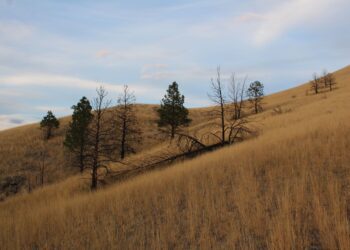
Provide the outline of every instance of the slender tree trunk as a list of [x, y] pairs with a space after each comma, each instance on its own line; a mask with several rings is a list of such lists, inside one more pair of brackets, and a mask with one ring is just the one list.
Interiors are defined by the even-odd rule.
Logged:
[[96, 190], [97, 188], [97, 174], [98, 166], [99, 148], [100, 130], [101, 114], [99, 113], [97, 114], [96, 129], [95, 141], [94, 150], [94, 156], [92, 168], [92, 179], [91, 188], [92, 190]]
[[120, 155], [121, 159], [124, 159], [125, 157], [125, 150], [126, 134], [126, 117], [124, 117], [123, 124], [122, 133], [121, 144]]
[[171, 125], [171, 139], [174, 139], [175, 135], [175, 126], [173, 125]]
[[48, 127], [47, 129], [46, 140], [49, 140], [51, 137], [52, 132], [51, 131], [51, 127]]
[[[225, 144], [225, 120], [224, 105], [223, 101], [221, 101], [221, 122], [222, 138], [222, 144]], [[221, 100], [223, 100], [222, 98]]]
[[92, 179], [91, 186], [91, 190], [93, 190], [93, 191], [97, 189], [97, 167], [93, 167], [92, 172], [92, 177], [91, 181]]
[[83, 147], [84, 143], [83, 142], [80, 146], [80, 151], [79, 160], [80, 168], [80, 172], [83, 173], [84, 169], [84, 145]]

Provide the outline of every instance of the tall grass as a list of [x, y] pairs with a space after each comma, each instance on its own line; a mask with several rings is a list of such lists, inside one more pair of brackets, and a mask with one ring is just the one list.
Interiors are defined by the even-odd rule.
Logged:
[[267, 106], [282, 105], [292, 111], [276, 115], [268, 110], [256, 118], [259, 122], [260, 134], [257, 138], [217, 151], [163, 170], [149, 173], [92, 193], [86, 192], [89, 183], [80, 177], [72, 177], [62, 182], [37, 190], [31, 194], [14, 197], [0, 204], [0, 249], [226, 249], [350, 249], [350, 117], [349, 86], [345, 80], [341, 80], [340, 88], [326, 96], [299, 96], [304, 90], [297, 91], [297, 97], [287, 98], [292, 92], [286, 92], [267, 98]]

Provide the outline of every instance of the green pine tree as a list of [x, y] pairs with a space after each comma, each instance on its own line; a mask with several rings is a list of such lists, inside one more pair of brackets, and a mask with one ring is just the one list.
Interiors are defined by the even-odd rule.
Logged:
[[180, 126], [186, 126], [192, 121], [188, 117], [188, 110], [184, 107], [184, 103], [185, 97], [180, 94], [177, 83], [173, 82], [168, 88], [167, 93], [162, 100], [160, 108], [157, 111], [159, 116], [158, 125], [160, 127], [165, 127], [171, 136], [171, 138], [174, 138], [176, 132]]
[[262, 104], [261, 104], [264, 94], [264, 86], [261, 82], [257, 81], [250, 83], [248, 90], [247, 91], [247, 95], [251, 104], [252, 104], [253, 109], [256, 114], [264, 109], [262, 109]]
[[49, 140], [52, 136], [54, 128], [55, 129], [59, 128], [59, 122], [52, 112], [53, 111], [48, 111], [46, 116], [44, 117], [43, 118], [40, 124], [41, 129], [44, 131], [44, 138], [47, 140]]
[[89, 101], [86, 97], [82, 97], [80, 101], [75, 105], [72, 106], [73, 112], [72, 119], [67, 130], [65, 139], [64, 144], [68, 149], [73, 154], [75, 159], [78, 162], [81, 173], [85, 169], [84, 165], [86, 154], [86, 149], [87, 145], [86, 144], [88, 128], [93, 116], [92, 112], [92, 108]]

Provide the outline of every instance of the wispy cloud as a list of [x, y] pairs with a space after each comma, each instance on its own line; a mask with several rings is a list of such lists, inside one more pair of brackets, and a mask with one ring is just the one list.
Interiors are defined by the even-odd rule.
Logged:
[[321, 20], [325, 18], [325, 14], [330, 8], [334, 8], [336, 4], [341, 2], [344, 0], [289, 0], [278, 4], [271, 10], [265, 13], [260, 14], [256, 13], [256, 17], [259, 17], [259, 23], [256, 31], [255, 32], [253, 40], [256, 45], [263, 45], [268, 43], [276, 39], [287, 32], [287, 31], [296, 26], [301, 24], [306, 25], [310, 22], [315, 22], [315, 20]]

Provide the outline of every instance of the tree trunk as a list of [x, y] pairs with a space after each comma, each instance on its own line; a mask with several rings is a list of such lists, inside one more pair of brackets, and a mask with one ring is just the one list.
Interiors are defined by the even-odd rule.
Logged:
[[222, 144], [225, 144], [225, 118], [224, 109], [224, 105], [222, 97], [221, 98], [221, 124], [222, 140]]
[[121, 146], [120, 151], [120, 155], [121, 159], [124, 159], [125, 157], [125, 150], [126, 134], [126, 117], [124, 117], [123, 124], [122, 133]]
[[93, 191], [97, 189], [97, 167], [93, 167], [92, 172], [92, 177], [91, 181], [92, 179], [91, 186], [91, 190], [93, 190]]
[[80, 166], [79, 166], [80, 168], [80, 172], [83, 173], [84, 169], [84, 154], [83, 156], [84, 152], [84, 148], [83, 145], [81, 145], [80, 150], [79, 162]]
[[171, 139], [174, 139], [175, 135], [175, 126], [173, 125], [171, 125]]

